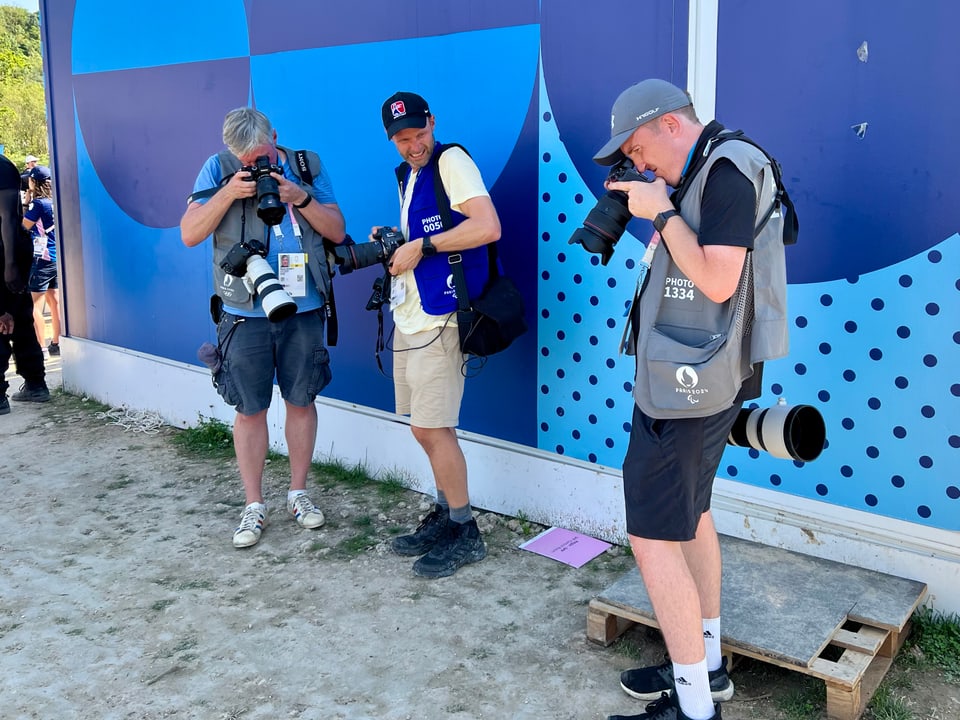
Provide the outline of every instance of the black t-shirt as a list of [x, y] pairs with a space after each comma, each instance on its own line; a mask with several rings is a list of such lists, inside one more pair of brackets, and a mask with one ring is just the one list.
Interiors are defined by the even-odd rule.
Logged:
[[[732, 161], [726, 158], [719, 158], [711, 167], [704, 187], [701, 204], [701, 216], [698, 241], [701, 246], [712, 245], [725, 245], [753, 249], [757, 202], [756, 191], [752, 181], [743, 174]], [[744, 382], [736, 401], [741, 402], [758, 397], [762, 391], [763, 363], [756, 363], [754, 367], [754, 374]], [[693, 157], [701, 157], [706, 143], [725, 128], [714, 120], [705, 127], [693, 151]]]

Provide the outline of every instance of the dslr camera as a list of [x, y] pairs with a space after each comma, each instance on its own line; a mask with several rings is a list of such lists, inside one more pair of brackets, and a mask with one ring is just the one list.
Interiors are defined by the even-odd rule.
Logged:
[[376, 229], [372, 236], [372, 241], [365, 243], [336, 246], [334, 250], [335, 261], [340, 270], [341, 274], [348, 274], [357, 269], [361, 269], [378, 263], [386, 267], [392, 255], [400, 245], [404, 244], [405, 240], [402, 234], [385, 225]]
[[278, 182], [272, 177], [270, 173], [282, 174], [282, 168], [271, 163], [267, 155], [258, 156], [254, 165], [241, 167], [239, 172], [244, 172], [248, 175], [247, 180], [256, 183], [257, 201], [257, 214], [264, 223], [271, 226], [277, 225], [282, 221], [285, 211], [284, 207], [280, 200]]
[[379, 310], [390, 297], [390, 277], [388, 267], [389, 260], [398, 247], [406, 242], [403, 235], [387, 226], [380, 226], [374, 232], [372, 241], [360, 244], [346, 243], [334, 247], [334, 259], [342, 274], [346, 275], [354, 270], [380, 263], [386, 272], [375, 280], [372, 293], [366, 305], [367, 310]]
[[265, 258], [267, 250], [263, 243], [255, 240], [244, 240], [235, 244], [220, 263], [220, 268], [227, 274], [241, 278], [251, 294], [259, 296], [264, 311], [270, 321], [277, 322], [284, 320], [296, 313], [297, 309], [296, 303], [282, 285]]
[[[601, 254], [601, 264], [606, 266], [613, 254], [614, 247], [621, 237], [632, 215], [628, 208], [628, 198], [625, 192], [610, 190], [599, 198], [595, 206], [590, 210], [581, 227], [574, 232], [567, 244], [581, 244], [588, 252]], [[631, 181], [653, 182], [650, 178], [636, 170], [634, 163], [628, 158], [624, 158], [612, 168], [606, 182]]]

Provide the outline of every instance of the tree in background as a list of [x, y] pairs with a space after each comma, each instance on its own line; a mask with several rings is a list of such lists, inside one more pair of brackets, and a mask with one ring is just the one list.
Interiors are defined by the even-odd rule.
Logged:
[[36, 155], [42, 164], [49, 165], [49, 158], [40, 38], [39, 13], [32, 13], [20, 7], [0, 5], [0, 144], [5, 145], [4, 154], [21, 167], [26, 154]]

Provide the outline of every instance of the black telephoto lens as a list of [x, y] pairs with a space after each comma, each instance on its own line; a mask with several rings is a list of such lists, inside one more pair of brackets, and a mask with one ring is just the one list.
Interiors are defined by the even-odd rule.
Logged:
[[582, 227], [577, 229], [571, 237], [568, 244], [580, 244], [589, 252], [601, 255], [601, 264], [606, 266], [613, 254], [614, 247], [621, 237], [632, 216], [627, 206], [627, 195], [620, 191], [608, 191], [590, 211], [584, 220]]

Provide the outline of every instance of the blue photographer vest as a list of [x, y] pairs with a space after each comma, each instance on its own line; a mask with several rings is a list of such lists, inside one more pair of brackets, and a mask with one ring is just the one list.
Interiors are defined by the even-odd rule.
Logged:
[[[457, 311], [458, 304], [449, 262], [450, 255], [461, 255], [470, 299], [480, 296], [489, 278], [488, 247], [482, 246], [452, 253], [439, 251], [435, 256], [422, 258], [413, 271], [424, 312], [431, 315], [442, 315]], [[451, 144], [444, 146], [437, 142], [429, 164], [418, 173], [408, 211], [408, 241], [454, 228], [467, 217], [451, 209], [439, 175], [439, 158], [444, 150], [460, 146]], [[402, 193], [409, 182], [411, 169], [404, 163], [398, 169], [398, 179]], [[406, 173], [402, 174], [405, 165]]]

